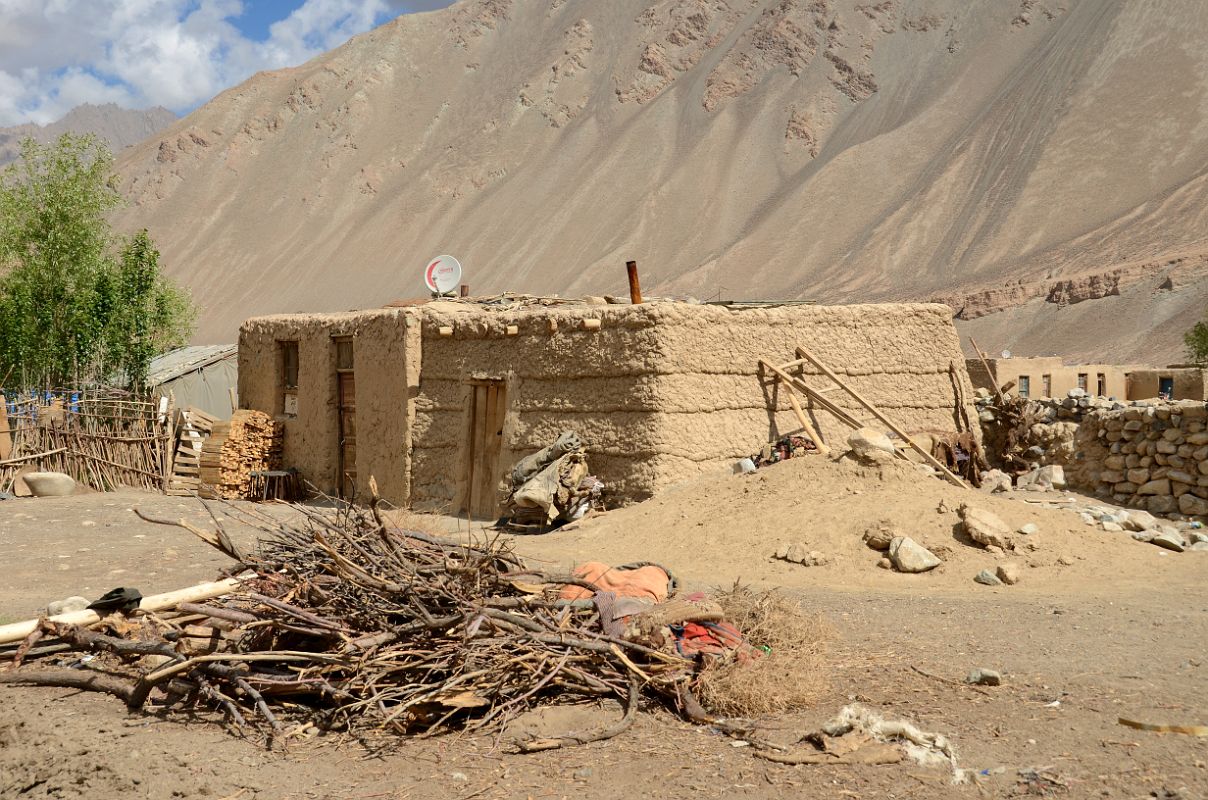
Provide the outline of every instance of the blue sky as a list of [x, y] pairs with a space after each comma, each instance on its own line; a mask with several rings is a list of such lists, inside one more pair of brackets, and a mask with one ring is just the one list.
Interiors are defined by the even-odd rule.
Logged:
[[52, 122], [80, 103], [114, 103], [131, 109], [161, 105], [183, 114], [205, 102], [224, 89], [240, 83], [256, 71], [296, 65], [402, 13], [431, 10], [449, 5], [452, 0], [0, 0], [0, 126]]

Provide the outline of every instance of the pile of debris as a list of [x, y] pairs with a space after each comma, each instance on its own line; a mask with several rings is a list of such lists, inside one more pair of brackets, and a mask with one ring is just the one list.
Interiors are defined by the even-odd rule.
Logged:
[[545, 533], [560, 525], [583, 518], [590, 510], [604, 510], [604, 483], [590, 474], [583, 442], [575, 432], [566, 431], [552, 444], [518, 462], [509, 473], [509, 492], [504, 504], [505, 511], [500, 525], [515, 532]]
[[977, 390], [975, 401], [982, 429], [984, 445], [991, 465], [1013, 475], [1021, 475], [1044, 465], [1067, 465], [1074, 458], [1074, 440], [1079, 424], [1084, 416], [1093, 411], [1123, 406], [1109, 399], [1088, 396], [1084, 390], [1073, 388], [1065, 399], [1019, 397], [1008, 392], [992, 393], [983, 388]]
[[[368, 509], [344, 507], [331, 512], [296, 506], [300, 523], [273, 522], [255, 555], [238, 550], [221, 528], [211, 533], [182, 522], [151, 520], [184, 526], [241, 563], [239, 577], [218, 585], [225, 597], [172, 605], [156, 613], [138, 610], [138, 596], [90, 628], [41, 618], [14, 653], [19, 668], [0, 673], [1, 682], [86, 688], [115, 694], [133, 711], [153, 701], [169, 708], [221, 710], [228, 724], [244, 733], [260, 731], [271, 744], [316, 731], [413, 735], [496, 727], [536, 705], [615, 696], [625, 705], [624, 719], [607, 729], [521, 743], [521, 750], [535, 751], [606, 739], [631, 725], [643, 695], [671, 703], [693, 721], [714, 722], [696, 698], [702, 675], [710, 675], [710, 697], [719, 698], [727, 669], [769, 658], [759, 641], [748, 642], [717, 601], [699, 594], [677, 594], [676, 581], [663, 567], [647, 564], [616, 568], [587, 563], [573, 574], [557, 575], [528, 567], [497, 539], [471, 546], [385, 525], [376, 498]], [[807, 663], [788, 642], [767, 642], [795, 664]], [[782, 614], [766, 629], [781, 632], [802, 629]], [[764, 673], [781, 677], [794, 671], [777, 661]], [[751, 693], [752, 681], [732, 680], [731, 684]]]
[[202, 447], [199, 476], [202, 496], [211, 499], [236, 499], [252, 497], [253, 472], [277, 470], [281, 467], [284, 429], [268, 415], [260, 411], [238, 410], [229, 421], [212, 423], [212, 428]]

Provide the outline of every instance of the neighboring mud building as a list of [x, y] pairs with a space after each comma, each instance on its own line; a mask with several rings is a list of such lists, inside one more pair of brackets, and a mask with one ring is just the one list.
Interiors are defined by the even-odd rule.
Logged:
[[1065, 364], [1060, 357], [1010, 357], [1006, 358], [967, 359], [967, 369], [974, 387], [989, 389], [1010, 385], [1013, 392], [1023, 397], [1040, 398], [1065, 397], [1071, 389], [1082, 389], [1092, 396], [1114, 397], [1118, 400], [1141, 400], [1162, 398], [1177, 400], [1208, 400], [1208, 370], [1199, 367], [1178, 365], [1162, 368], [1143, 366], [1124, 366], [1100, 364]]
[[[975, 417], [969, 380], [949, 309], [942, 305], [766, 306], [742, 308], [663, 302], [631, 306], [527, 300], [499, 306], [456, 300], [341, 314], [281, 315], [249, 319], [239, 333], [240, 405], [272, 414], [285, 423], [285, 466], [297, 468], [304, 480], [329, 493], [363, 491], [372, 474], [384, 497], [395, 503], [489, 518], [497, 514], [502, 474], [518, 459], [552, 442], [563, 429], [575, 429], [585, 441], [590, 469], [605, 482], [614, 501], [637, 501], [674, 483], [725, 467], [800, 426], [783, 392], [760, 374], [759, 358], [778, 365], [796, 360], [795, 348], [801, 344], [908, 431], [963, 431]], [[827, 440], [843, 441], [848, 428], [806, 402], [806, 410]], [[861, 420], [870, 416], [842, 391], [827, 396]], [[808, 365], [792, 368], [820, 389], [831, 384]]]

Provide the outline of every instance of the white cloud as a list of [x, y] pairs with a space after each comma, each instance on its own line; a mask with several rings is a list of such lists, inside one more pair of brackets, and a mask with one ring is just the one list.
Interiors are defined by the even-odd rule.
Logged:
[[0, 126], [32, 122], [46, 124], [82, 102], [114, 102], [129, 109], [162, 105], [179, 112], [189, 110], [259, 70], [295, 65], [335, 46], [398, 12], [448, 4], [437, 0], [306, 0], [285, 18], [271, 25], [267, 42], [251, 42], [233, 23], [244, 10], [243, 0], [0, 0]]

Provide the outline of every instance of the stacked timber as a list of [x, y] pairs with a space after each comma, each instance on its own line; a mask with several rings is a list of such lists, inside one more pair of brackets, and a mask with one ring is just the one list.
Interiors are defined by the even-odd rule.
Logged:
[[213, 499], [235, 499], [251, 497], [252, 472], [280, 469], [282, 457], [283, 429], [268, 415], [258, 411], [240, 410], [235, 412], [231, 420], [215, 423], [203, 446], [200, 461], [201, 496]]
[[198, 409], [191, 407], [181, 411], [178, 422], [176, 447], [173, 458], [172, 472], [166, 494], [177, 496], [195, 496], [201, 488], [200, 463], [204, 441], [211, 433], [218, 419]]

